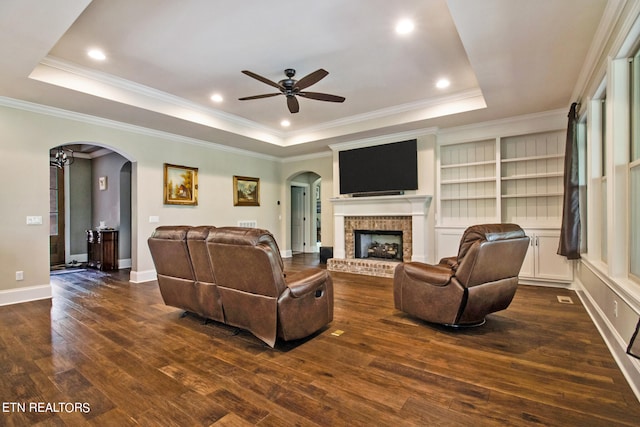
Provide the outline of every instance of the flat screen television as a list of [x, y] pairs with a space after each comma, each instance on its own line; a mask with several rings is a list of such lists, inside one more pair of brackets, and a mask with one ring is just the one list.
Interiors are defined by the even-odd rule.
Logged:
[[417, 141], [414, 139], [405, 141], [355, 149], [339, 151], [339, 160], [340, 194], [353, 194], [351, 195], [402, 192], [406, 190], [416, 190], [418, 186], [417, 157]]

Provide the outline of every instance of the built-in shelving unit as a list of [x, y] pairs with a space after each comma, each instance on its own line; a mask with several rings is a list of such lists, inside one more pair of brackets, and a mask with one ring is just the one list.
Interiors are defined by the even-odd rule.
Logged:
[[529, 279], [567, 282], [572, 279], [571, 265], [563, 258], [556, 255], [553, 246], [557, 246], [562, 215], [565, 131], [552, 131], [512, 136], [502, 136], [484, 140], [447, 143], [438, 146], [438, 170], [437, 175], [439, 194], [437, 206], [436, 249], [438, 257], [455, 255], [464, 228], [474, 224], [498, 222], [509, 222], [519, 224], [533, 240], [521, 277]]
[[497, 173], [496, 146], [496, 139], [471, 143], [455, 144], [442, 146], [440, 150], [440, 205], [442, 213], [440, 217], [446, 224], [451, 225], [466, 224], [470, 218], [494, 219], [497, 213], [496, 208], [497, 189], [496, 182]]
[[548, 132], [445, 145], [441, 145], [439, 153], [439, 176], [440, 204], [438, 225], [453, 226], [484, 222], [510, 222], [539, 227], [558, 227], [561, 217], [564, 159], [564, 131], [552, 131]]
[[565, 133], [560, 131], [502, 138], [500, 143], [501, 147], [500, 157], [501, 165], [501, 217], [504, 222], [511, 222], [533, 226], [558, 227], [561, 220], [562, 210], [564, 155]]

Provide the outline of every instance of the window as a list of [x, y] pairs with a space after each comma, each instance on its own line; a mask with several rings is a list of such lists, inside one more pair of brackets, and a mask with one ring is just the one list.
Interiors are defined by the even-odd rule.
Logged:
[[608, 207], [607, 200], [607, 172], [606, 140], [606, 97], [604, 97], [601, 102], [600, 117], [600, 144], [601, 166], [601, 185], [600, 216], [601, 220], [600, 225], [601, 260], [606, 263], [608, 256], [608, 239], [607, 226], [608, 222], [607, 211]]
[[588, 192], [587, 185], [588, 176], [587, 173], [587, 129], [586, 114], [579, 122], [577, 128], [578, 155], [579, 191], [580, 221], [581, 222], [580, 249], [580, 253], [586, 253], [588, 248], [587, 217], [587, 196]]
[[640, 50], [634, 56], [631, 62], [631, 73], [630, 120], [631, 127], [629, 175], [629, 227], [630, 231], [629, 248], [629, 268], [631, 277], [640, 282]]

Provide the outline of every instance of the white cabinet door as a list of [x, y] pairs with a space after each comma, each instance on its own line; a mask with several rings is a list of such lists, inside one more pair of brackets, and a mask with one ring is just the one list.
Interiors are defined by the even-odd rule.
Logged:
[[536, 251], [535, 277], [541, 279], [564, 281], [573, 281], [573, 264], [564, 257], [557, 254], [559, 242], [559, 233], [551, 231], [549, 232], [537, 232], [535, 236], [536, 241], [534, 242]]
[[457, 256], [461, 238], [463, 234], [464, 230], [460, 229], [436, 229], [436, 258], [434, 262], [437, 263], [443, 258], [448, 257]]
[[535, 246], [534, 248], [535, 237], [534, 235], [528, 234], [530, 238], [530, 243], [522, 266], [520, 271], [519, 278], [535, 278]]

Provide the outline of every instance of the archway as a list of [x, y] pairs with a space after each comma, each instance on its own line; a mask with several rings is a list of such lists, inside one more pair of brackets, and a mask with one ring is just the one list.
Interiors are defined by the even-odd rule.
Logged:
[[305, 171], [296, 174], [289, 179], [287, 185], [289, 193], [289, 210], [288, 214], [289, 232], [290, 239], [289, 244], [292, 253], [302, 253], [300, 252], [312, 253], [319, 252], [319, 247], [321, 240], [321, 232], [322, 228], [321, 219], [321, 177], [317, 173], [309, 171]]
[[57, 269], [86, 265], [89, 260], [89, 245], [87, 241], [87, 231], [102, 227], [118, 230], [119, 235], [117, 250], [118, 256], [116, 261], [119, 268], [130, 268], [132, 264], [132, 205], [131, 200], [132, 166], [131, 159], [105, 144], [89, 142], [64, 144], [64, 147], [72, 150], [71, 159], [62, 169], [64, 173], [64, 264]]

